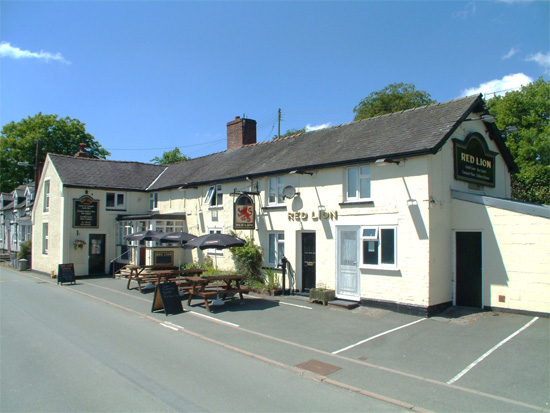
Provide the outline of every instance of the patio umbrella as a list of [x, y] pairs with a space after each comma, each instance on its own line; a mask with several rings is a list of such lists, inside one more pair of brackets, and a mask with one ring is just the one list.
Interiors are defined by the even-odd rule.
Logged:
[[123, 240], [130, 241], [143, 241], [141, 240], [150, 241], [158, 241], [165, 233], [157, 231], [149, 230], [145, 230], [147, 231], [142, 231], [134, 233], [124, 236]]
[[158, 240], [159, 242], [164, 243], [178, 243], [182, 245], [193, 239], [197, 238], [196, 235], [191, 234], [181, 231], [177, 232], [175, 232], [167, 233], [163, 234]]
[[[201, 250], [213, 248], [214, 249], [221, 249], [244, 246], [246, 242], [240, 238], [225, 234], [215, 233], [211, 233], [196, 238], [186, 243], [184, 248], [200, 248]], [[222, 305], [224, 304], [223, 300], [219, 300], [219, 294], [212, 304], [213, 305]], [[216, 274], [217, 274], [217, 255], [214, 254]]]
[[[182, 231], [178, 231], [180, 232], [175, 232], [167, 233], [158, 239], [159, 242], [164, 243], [178, 243], [182, 247], [189, 241], [197, 237], [196, 236]], [[180, 255], [179, 267], [181, 267], [181, 253]]]

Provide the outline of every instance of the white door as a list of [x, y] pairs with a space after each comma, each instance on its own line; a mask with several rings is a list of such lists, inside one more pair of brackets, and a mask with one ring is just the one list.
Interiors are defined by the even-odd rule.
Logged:
[[356, 301], [360, 301], [360, 275], [358, 267], [359, 261], [359, 227], [337, 227], [337, 268], [336, 291], [336, 296], [339, 298]]

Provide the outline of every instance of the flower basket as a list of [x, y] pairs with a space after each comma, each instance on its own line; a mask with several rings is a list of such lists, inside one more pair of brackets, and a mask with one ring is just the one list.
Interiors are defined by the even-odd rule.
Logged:
[[75, 240], [73, 244], [73, 248], [76, 250], [78, 249], [82, 249], [86, 244], [86, 242], [82, 240], [77, 240], [79, 239]]

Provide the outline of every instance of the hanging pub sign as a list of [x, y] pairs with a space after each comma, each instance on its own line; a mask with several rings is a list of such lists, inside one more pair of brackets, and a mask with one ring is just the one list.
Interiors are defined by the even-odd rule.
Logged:
[[255, 230], [255, 205], [253, 201], [249, 196], [245, 194], [241, 194], [237, 199], [234, 204], [234, 220], [233, 229], [244, 229]]
[[454, 171], [455, 179], [487, 186], [495, 187], [495, 158], [498, 153], [490, 151], [482, 135], [474, 132], [469, 134], [464, 141], [453, 139], [454, 145]]
[[94, 200], [90, 195], [84, 195], [77, 199], [73, 199], [73, 227], [78, 228], [97, 228], [99, 224], [98, 219], [98, 200]]

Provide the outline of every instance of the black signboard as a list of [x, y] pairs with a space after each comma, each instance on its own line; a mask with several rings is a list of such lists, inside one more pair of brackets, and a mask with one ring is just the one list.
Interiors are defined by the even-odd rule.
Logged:
[[98, 228], [99, 224], [98, 215], [98, 200], [94, 200], [91, 196], [87, 195], [83, 195], [82, 197], [73, 200], [74, 203], [73, 208], [73, 227], [78, 228]]
[[154, 254], [154, 264], [164, 264], [173, 265], [173, 259], [174, 255], [173, 251], [155, 251]]
[[166, 283], [158, 283], [155, 289], [151, 312], [154, 312], [160, 310], [164, 310], [165, 314], [178, 314], [183, 313], [183, 308], [177, 285], [173, 282], [168, 282]]
[[233, 229], [244, 229], [255, 230], [255, 205], [252, 199], [246, 194], [241, 194], [237, 199], [234, 204], [234, 222]]
[[69, 283], [70, 282], [76, 284], [74, 265], [73, 263], [70, 263], [66, 264], [59, 264], [58, 267], [57, 283], [59, 284], [63, 284], [65, 282]]
[[454, 138], [454, 150], [455, 160], [454, 165], [455, 171], [455, 179], [483, 185], [493, 187], [495, 186], [495, 158], [498, 153], [490, 151], [482, 135], [478, 133], [470, 133], [463, 142]]

